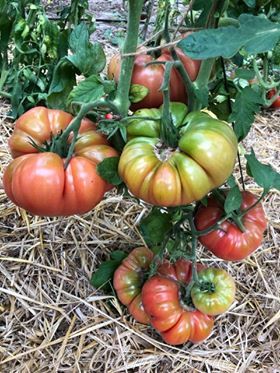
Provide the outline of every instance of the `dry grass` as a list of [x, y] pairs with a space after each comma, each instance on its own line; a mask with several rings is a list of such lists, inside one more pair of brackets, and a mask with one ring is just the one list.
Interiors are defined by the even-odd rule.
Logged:
[[[112, 193], [91, 212], [85, 215], [66, 218], [42, 218], [30, 216], [24, 211], [15, 207], [7, 198], [0, 183], [0, 372], [6, 373], [19, 372], [132, 372], [268, 372], [275, 373], [280, 371], [279, 355], [280, 349], [279, 330], [280, 310], [279, 253], [280, 229], [279, 210], [280, 202], [279, 193], [273, 192], [266, 199], [264, 204], [269, 220], [269, 225], [263, 246], [248, 259], [238, 263], [226, 263], [205, 252], [200, 253], [201, 257], [210, 264], [214, 264], [228, 269], [237, 281], [237, 299], [228, 313], [217, 318], [213, 333], [207, 341], [199, 345], [186, 344], [180, 348], [174, 348], [162, 343], [159, 336], [151, 328], [135, 323], [114, 296], [106, 296], [92, 287], [89, 282], [92, 270], [115, 249], [129, 250], [143, 243], [137, 229], [137, 223], [147, 208]], [[266, 113], [258, 117], [251, 135], [246, 144], [246, 148], [252, 145], [261, 160], [269, 162], [279, 169], [279, 135], [280, 113]], [[6, 141], [13, 126], [6, 118], [7, 107], [2, 102], [0, 118], [0, 173], [10, 160]], [[247, 188], [257, 193], [261, 191], [248, 179]]]

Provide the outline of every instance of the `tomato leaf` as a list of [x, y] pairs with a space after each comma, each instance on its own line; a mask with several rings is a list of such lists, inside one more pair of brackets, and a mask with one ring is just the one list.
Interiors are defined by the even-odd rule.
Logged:
[[235, 72], [235, 76], [238, 78], [248, 80], [255, 78], [255, 72], [254, 70], [250, 70], [241, 68], [237, 68]]
[[120, 177], [118, 173], [118, 169], [119, 157], [110, 157], [106, 158], [101, 162], [97, 165], [97, 171], [100, 176], [105, 180], [111, 184], [115, 185], [119, 185], [122, 183], [122, 179]]
[[100, 72], [104, 69], [106, 62], [106, 57], [102, 47], [100, 43], [91, 43], [89, 39], [89, 31], [87, 26], [84, 22], [75, 27], [70, 36], [69, 43], [70, 48], [73, 53], [74, 54], [66, 58], [83, 74], [87, 77], [93, 74], [96, 74]]
[[280, 25], [272, 22], [262, 16], [255, 16], [248, 14], [241, 14], [239, 18], [240, 27], [231, 26], [214, 29], [207, 29], [196, 32], [189, 35], [178, 43], [178, 47], [188, 56], [195, 59], [204, 59], [213, 58], [221, 56], [225, 58], [232, 58], [239, 50], [243, 49], [249, 54], [256, 54], [266, 52], [274, 48], [280, 37]]
[[227, 214], [239, 209], [241, 205], [242, 201], [242, 196], [238, 186], [234, 186], [233, 189], [232, 187], [226, 197], [224, 205], [224, 209]]
[[148, 246], [156, 246], [162, 243], [163, 239], [166, 235], [172, 228], [172, 216], [156, 207], [154, 207], [150, 213], [141, 221], [140, 226], [140, 231], [144, 239]]
[[266, 165], [258, 161], [252, 148], [250, 154], [245, 155], [247, 162], [247, 171], [249, 175], [253, 177], [256, 183], [264, 189], [264, 192], [268, 192], [272, 188], [276, 188], [274, 189], [280, 190], [280, 174], [273, 169], [270, 165]]
[[142, 85], [136, 84], [132, 84], [130, 89], [129, 96], [131, 102], [133, 103], [137, 103], [141, 101], [148, 95], [149, 91], [150, 90], [146, 87]]
[[235, 101], [232, 106], [233, 111], [229, 118], [229, 121], [235, 122], [234, 131], [237, 137], [238, 141], [244, 139], [250, 130], [252, 123], [254, 122], [255, 114], [259, 112], [262, 104], [263, 104], [263, 100], [259, 93], [252, 89], [251, 87], [247, 86], [239, 92], [236, 97]]
[[100, 98], [106, 94], [112, 92], [115, 87], [114, 81], [105, 81], [100, 77], [96, 75], [92, 75], [87, 78], [79, 83], [78, 85], [73, 88], [68, 97], [67, 106], [71, 104], [74, 100], [80, 103], [88, 103], [96, 100]]
[[233, 187], [237, 186], [236, 180], [235, 179], [233, 175], [232, 175], [228, 178], [227, 183], [230, 188], [235, 188]]
[[113, 260], [119, 261], [120, 263], [126, 258], [128, 254], [120, 250], [116, 250], [111, 253], [110, 258]]
[[93, 273], [90, 281], [91, 283], [95, 288], [99, 288], [103, 287], [104, 290], [109, 290], [110, 288], [108, 282], [112, 280], [115, 271], [127, 255], [128, 254], [122, 251], [118, 250], [113, 252], [112, 252], [110, 257], [111, 259], [106, 261], [102, 263], [101, 264], [97, 270]]
[[77, 70], [72, 64], [68, 62], [66, 58], [62, 58], [56, 66], [54, 72], [52, 80], [50, 86], [47, 99], [48, 106], [49, 108], [65, 110], [65, 106], [67, 98], [76, 83], [76, 74]]

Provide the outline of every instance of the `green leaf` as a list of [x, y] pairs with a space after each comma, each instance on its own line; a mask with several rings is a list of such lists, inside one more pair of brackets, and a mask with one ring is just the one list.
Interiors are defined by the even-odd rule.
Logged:
[[81, 103], [88, 103], [96, 100], [100, 98], [106, 94], [104, 93], [108, 93], [114, 90], [115, 83], [111, 81], [105, 81], [96, 75], [92, 75], [82, 81], [76, 86], [73, 89], [68, 96], [67, 105], [70, 105], [74, 101]]
[[150, 213], [141, 221], [140, 226], [140, 231], [142, 235], [148, 246], [156, 246], [162, 243], [163, 239], [168, 231], [172, 230], [172, 216], [156, 207], [154, 207]]
[[256, 0], [243, 0], [246, 5], [251, 8], [254, 8], [256, 5]]
[[229, 192], [226, 197], [226, 199], [224, 205], [224, 209], [227, 214], [239, 209], [241, 205], [242, 201], [242, 196], [238, 186], [234, 186], [236, 187], [231, 188]]
[[132, 84], [130, 89], [129, 96], [131, 102], [133, 103], [137, 103], [141, 101], [148, 95], [149, 91], [150, 90], [146, 87], [142, 85], [136, 84]]
[[236, 180], [235, 179], [233, 175], [232, 175], [228, 178], [227, 183], [230, 188], [233, 188], [237, 186]]
[[122, 179], [120, 177], [118, 173], [118, 169], [119, 157], [110, 157], [106, 158], [101, 162], [97, 165], [97, 171], [100, 176], [105, 180], [111, 184], [115, 185], [119, 185], [122, 183]]
[[255, 72], [254, 70], [250, 70], [241, 68], [238, 68], [237, 70], [236, 68], [235, 75], [238, 79], [239, 78], [243, 79], [248, 80], [255, 78]]
[[280, 174], [275, 171], [270, 165], [266, 165], [258, 161], [252, 148], [250, 154], [245, 155], [247, 162], [247, 166], [248, 174], [253, 177], [256, 183], [263, 188], [266, 193], [272, 188], [276, 188], [274, 189], [280, 190]]
[[126, 258], [128, 254], [120, 250], [116, 250], [111, 253], [110, 258], [113, 260], [119, 261], [120, 263]]
[[251, 88], [252, 87], [247, 86], [239, 92], [236, 97], [235, 101], [232, 106], [232, 113], [229, 118], [229, 121], [235, 122], [234, 130], [239, 142], [240, 141], [245, 138], [249, 131], [253, 122], [254, 122], [255, 114], [259, 112], [262, 104], [263, 104], [263, 100], [260, 94]]
[[108, 260], [102, 263], [101, 264], [97, 270], [93, 273], [90, 281], [93, 286], [97, 288], [99, 288], [103, 287], [104, 290], [109, 290], [108, 282], [113, 280], [113, 276], [115, 271], [126, 257], [127, 257], [128, 254], [120, 250], [116, 250], [118, 251], [113, 251], [110, 256], [110, 260]]
[[239, 17], [240, 27], [231, 26], [214, 29], [209, 29], [203, 30], [193, 33], [178, 43], [178, 47], [188, 56], [195, 59], [204, 59], [217, 57], [221, 56], [225, 58], [230, 58], [237, 54], [239, 50], [243, 49], [249, 54], [256, 54], [266, 52], [274, 48], [274, 47], [280, 38], [280, 25], [272, 22], [263, 16], [255, 16], [248, 14], [243, 14]]
[[68, 62], [66, 58], [62, 58], [56, 66], [54, 72], [50, 86], [47, 99], [48, 107], [52, 108], [66, 110], [66, 103], [68, 96], [76, 83], [76, 70], [74, 66]]
[[106, 57], [102, 47], [100, 43], [91, 43], [89, 39], [89, 33], [87, 25], [84, 22], [75, 27], [70, 36], [69, 42], [70, 48], [73, 53], [74, 54], [66, 58], [83, 74], [87, 77], [88, 76], [99, 73], [104, 69], [106, 62]]

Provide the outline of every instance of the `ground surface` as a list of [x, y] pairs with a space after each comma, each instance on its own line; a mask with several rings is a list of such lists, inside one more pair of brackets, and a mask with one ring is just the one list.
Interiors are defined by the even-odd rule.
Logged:
[[[96, 372], [100, 373], [131, 372], [222, 372], [237, 373], [254, 372], [275, 373], [280, 372], [280, 331], [279, 327], [280, 313], [279, 247], [280, 237], [280, 194], [273, 190], [263, 202], [269, 223], [263, 245], [250, 258], [238, 263], [226, 263], [201, 250], [199, 255], [203, 262], [226, 268], [237, 281], [237, 299], [228, 313], [216, 318], [214, 331], [209, 339], [200, 345], [187, 344], [177, 349], [163, 344], [158, 334], [150, 328], [134, 322], [114, 296], [107, 296], [90, 285], [89, 280], [95, 267], [115, 249], [129, 250], [143, 244], [137, 228], [138, 221], [149, 208], [145, 205], [141, 206], [112, 192], [89, 214], [67, 218], [46, 218], [34, 217], [17, 208], [7, 199], [0, 180], [0, 373], [23, 372]], [[280, 172], [279, 150], [280, 146], [280, 111], [274, 112], [264, 112], [257, 118], [252, 131], [244, 146], [248, 152], [252, 145], [260, 160], [271, 164]], [[8, 106], [1, 101], [0, 106], [0, 177], [11, 158], [7, 146], [7, 141], [14, 124], [7, 118]], [[110, 12], [111, 6], [117, 4], [120, 8], [121, 2], [97, 2], [92, 7]], [[258, 194], [261, 190], [247, 177], [246, 188]], [[112, 49], [111, 44], [106, 42], [103, 34], [102, 41]]]

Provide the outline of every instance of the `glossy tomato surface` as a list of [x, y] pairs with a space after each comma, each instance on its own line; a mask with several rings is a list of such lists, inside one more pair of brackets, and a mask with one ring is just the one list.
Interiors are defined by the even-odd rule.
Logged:
[[214, 320], [211, 316], [204, 314], [197, 310], [190, 310], [181, 303], [181, 298], [179, 286], [174, 280], [161, 276], [157, 275], [150, 278], [144, 285], [142, 291], [142, 299], [145, 310], [149, 316], [152, 325], [161, 335], [164, 341], [172, 345], [179, 345], [189, 341], [196, 343], [203, 341], [210, 335], [214, 324]]
[[65, 170], [64, 159], [57, 154], [50, 152], [39, 153], [37, 149], [31, 145], [32, 141], [40, 148], [54, 136], [58, 134], [66, 128], [74, 117], [60, 110], [54, 110], [43, 107], [35, 107], [24, 114], [17, 120], [14, 131], [9, 141], [11, 152], [15, 160], [11, 162], [5, 171], [3, 181], [5, 190], [9, 198], [17, 205], [36, 215], [45, 216], [65, 216], [84, 213], [92, 209], [102, 199], [105, 192], [110, 189], [110, 185], [97, 174], [96, 165], [106, 157], [116, 156], [117, 152], [109, 145], [105, 137], [97, 132], [94, 124], [86, 119], [82, 121], [79, 138], [75, 146], [74, 154]]
[[[145, 86], [149, 91], [146, 97], [137, 104], [133, 104], [132, 109], [135, 110], [142, 108], [155, 108], [160, 106], [163, 102], [162, 92], [160, 90], [163, 80], [165, 69], [164, 64], [158, 64], [146, 65], [156, 61], [163, 62], [172, 61], [171, 52], [166, 48], [161, 51], [161, 55], [155, 59], [150, 55], [146, 54], [143, 49], [143, 54], [136, 55], [134, 62], [134, 66], [131, 84], [136, 84]], [[186, 103], [187, 99], [186, 91], [181, 77], [178, 71], [174, 67], [171, 72], [170, 81], [170, 97], [171, 101], [177, 101]], [[200, 61], [196, 60], [193, 60], [187, 56], [178, 48], [176, 48], [177, 55], [183, 64], [191, 80], [195, 80], [198, 74], [200, 66]], [[108, 66], [108, 77], [112, 79], [113, 78], [118, 82], [120, 71], [120, 55], [114, 55]]]
[[[261, 202], [245, 214], [242, 219], [242, 222], [245, 228], [243, 233], [234, 223], [229, 220], [224, 221], [220, 226], [221, 228], [199, 237], [199, 241], [216, 256], [225, 260], [229, 260], [234, 261], [243, 259], [254, 252], [262, 243], [264, 232], [267, 226], [267, 222]], [[195, 218], [195, 224], [198, 231], [203, 230], [215, 225], [224, 213], [223, 207], [212, 197], [208, 201], [207, 207], [200, 206]], [[257, 201], [257, 197], [251, 193], [243, 190], [242, 195], [242, 199], [241, 210], [245, 210], [251, 206]]]
[[131, 252], [123, 261], [114, 273], [113, 284], [120, 302], [128, 307], [130, 313], [136, 320], [144, 324], [149, 324], [149, 318], [143, 308], [142, 302], [141, 291], [145, 275], [153, 258], [153, 254], [152, 251], [145, 247], [138, 247], [131, 251]]
[[227, 311], [233, 302], [235, 297], [235, 289], [236, 291], [235, 283], [233, 279], [225, 270], [217, 268], [207, 268], [202, 270], [198, 274], [198, 278], [201, 284], [195, 284], [191, 291], [192, 302], [197, 309], [205, 314], [211, 315], [213, 316], [218, 315]]
[[[235, 162], [237, 151], [237, 142], [235, 134], [228, 124], [213, 117], [205, 112], [193, 112], [186, 115], [186, 105], [179, 103], [171, 103], [170, 108], [174, 123], [180, 130], [178, 147], [174, 149], [165, 147], [159, 137], [159, 123], [162, 109], [144, 109], [132, 116], [131, 121], [128, 125], [128, 135], [131, 139], [126, 145], [121, 155], [119, 165], [119, 174], [132, 194], [141, 199], [154, 205], [165, 206], [174, 206], [185, 205], [201, 199], [211, 190], [223, 184], [232, 172]], [[142, 120], [138, 119], [148, 115], [156, 120]]]

